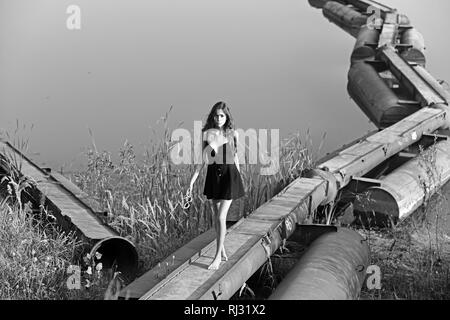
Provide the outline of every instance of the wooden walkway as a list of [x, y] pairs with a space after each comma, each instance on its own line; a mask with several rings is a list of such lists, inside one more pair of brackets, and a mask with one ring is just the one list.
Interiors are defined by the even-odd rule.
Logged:
[[341, 187], [345, 186], [354, 178], [362, 177], [375, 167], [406, 148], [412, 144], [418, 142], [424, 135], [432, 133], [441, 127], [445, 125], [448, 120], [448, 115], [445, 110], [432, 108], [422, 108], [422, 109], [399, 122], [362, 140], [358, 143], [342, 151], [336, 156], [323, 163], [319, 164], [318, 168], [327, 168], [330, 172], [334, 173]]
[[83, 235], [92, 240], [98, 240], [117, 235], [96, 216], [96, 212], [88, 205], [80, 199], [87, 198], [87, 195], [77, 188], [75, 188], [71, 191], [61, 182], [48, 173], [37, 166], [9, 143], [4, 141], [0, 140], [0, 152], [8, 159], [14, 159], [21, 173], [36, 182], [36, 186], [44, 201], [50, 202], [50, 208], [55, 212], [51, 213], [56, 216], [60, 216], [69, 223], [75, 225]]
[[[281, 244], [283, 239], [288, 238], [294, 230], [296, 225], [303, 223], [311, 212], [315, 210], [326, 194], [326, 181], [319, 179], [298, 178], [276, 196], [254, 211], [248, 218], [244, 218], [228, 229], [226, 236], [226, 248], [229, 260], [221, 263], [219, 270], [208, 270], [208, 266], [212, 262], [216, 248], [215, 239], [206, 244], [200, 240], [195, 243], [191, 243], [179, 250], [185, 256], [178, 260], [177, 253], [173, 253], [175, 257], [169, 256], [162, 265], [151, 270], [122, 291], [121, 297], [137, 297], [141, 291], [146, 291], [140, 298], [144, 300], [153, 299], [229, 299], [256, 270], [261, 267], [267, 259]], [[171, 264], [171, 257], [178, 266], [168, 274], [164, 274], [165, 263]], [[211, 230], [208, 235], [204, 235], [205, 239], [215, 238], [215, 233]], [[196, 252], [186, 259], [186, 253], [193, 248]], [[163, 280], [157, 279], [163, 276]]]
[[447, 104], [448, 93], [446, 94], [443, 89], [439, 90], [437, 86], [433, 86], [428, 79], [424, 79], [420, 73], [414, 68], [422, 68], [413, 64], [412, 65], [402, 58], [391, 46], [387, 46], [381, 50], [381, 58], [389, 67], [392, 73], [405, 87], [414, 96], [416, 100], [420, 102], [422, 106], [429, 106], [433, 104]]

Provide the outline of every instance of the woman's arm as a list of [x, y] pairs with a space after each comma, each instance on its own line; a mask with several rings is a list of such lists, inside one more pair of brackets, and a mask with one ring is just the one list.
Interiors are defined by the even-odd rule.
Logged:
[[192, 192], [193, 188], [193, 187], [198, 177], [200, 172], [203, 167], [204, 163], [200, 164], [195, 164], [195, 171], [190, 181], [189, 188]]
[[204, 136], [202, 148], [202, 155], [201, 162], [199, 165], [198, 163], [194, 164], [195, 166], [195, 171], [190, 181], [189, 188], [189, 190], [193, 191], [193, 187], [198, 177], [200, 172], [204, 165], [206, 161], [206, 151], [208, 144], [207, 139], [206, 141], [206, 136], [204, 133]]

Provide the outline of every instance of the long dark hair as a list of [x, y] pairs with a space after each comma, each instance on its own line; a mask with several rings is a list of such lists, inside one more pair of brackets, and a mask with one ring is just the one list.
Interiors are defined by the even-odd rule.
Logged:
[[[215, 103], [212, 108], [208, 116], [205, 124], [202, 130], [203, 133], [208, 130], [213, 128], [217, 128], [214, 120], [217, 110], [222, 110], [226, 116], [228, 118], [223, 126], [224, 135], [229, 138], [233, 138], [232, 134], [235, 128], [234, 125], [234, 121], [229, 108], [225, 102], [221, 101]], [[233, 139], [229, 139], [232, 141], [232, 145], [235, 152], [236, 152], [236, 148], [237, 142]]]
[[220, 101], [216, 103], [215, 103], [210, 112], [208, 116], [205, 124], [202, 130], [202, 132], [204, 132], [212, 128], [217, 128], [215, 124], [214, 118], [216, 114], [217, 110], [222, 110], [225, 114], [227, 118], [227, 119], [223, 127], [224, 131], [226, 132], [234, 129], [234, 121], [231, 115], [230, 109], [229, 108], [225, 102]]

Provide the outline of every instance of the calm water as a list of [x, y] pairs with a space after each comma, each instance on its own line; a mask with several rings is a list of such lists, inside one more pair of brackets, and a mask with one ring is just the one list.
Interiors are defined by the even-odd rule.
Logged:
[[[13, 132], [17, 121], [28, 128], [20, 133], [30, 138], [30, 151], [39, 163], [70, 170], [81, 165], [84, 159], [83, 152], [91, 141], [88, 128], [92, 129], [98, 149], [111, 151], [115, 155], [126, 139], [134, 144], [139, 152], [148, 143], [157, 120], [173, 105], [170, 122], [173, 127], [183, 121], [182, 127], [192, 131], [194, 121], [204, 119], [212, 104], [219, 100], [228, 101], [238, 128], [280, 128], [281, 137], [298, 130], [304, 135], [309, 128], [317, 145], [323, 134], [328, 133], [323, 151], [329, 151], [372, 130], [373, 126], [348, 96], [346, 89], [349, 60], [354, 40], [323, 17], [321, 11], [310, 7], [306, 0], [139, 0], [0, 0], [0, 128]], [[449, 40], [445, 35], [450, 29], [450, 3], [446, 0], [382, 0], [408, 15], [426, 39], [428, 68], [437, 78], [450, 80], [450, 65], [447, 60], [450, 52]], [[81, 10], [81, 30], [70, 31], [66, 28], [67, 6], [77, 4]]]

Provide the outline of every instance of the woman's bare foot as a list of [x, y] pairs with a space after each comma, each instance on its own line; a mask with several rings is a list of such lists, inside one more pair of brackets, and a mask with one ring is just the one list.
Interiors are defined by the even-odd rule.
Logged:
[[224, 261], [228, 261], [228, 257], [226, 253], [224, 246], [221, 251], [222, 259]]
[[218, 260], [217, 257], [210, 265], [208, 268], [210, 270], [217, 270], [219, 267], [221, 261], [220, 260], [220, 256]]

